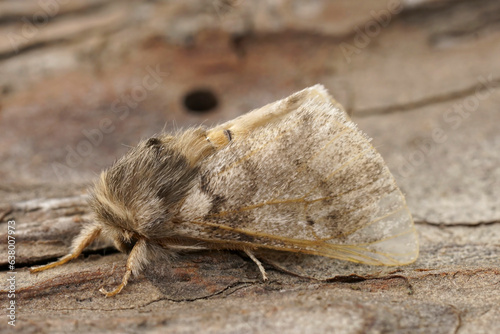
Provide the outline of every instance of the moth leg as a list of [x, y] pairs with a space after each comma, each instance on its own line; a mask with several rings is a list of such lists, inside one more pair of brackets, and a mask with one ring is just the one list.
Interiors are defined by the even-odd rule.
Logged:
[[258, 267], [262, 275], [263, 280], [266, 281], [268, 280], [265, 269], [264, 268], [262, 264], [249, 249], [244, 249], [244, 251], [254, 262]]
[[116, 295], [121, 292], [123, 288], [127, 285], [129, 279], [132, 273], [135, 275], [140, 272], [145, 263], [146, 253], [146, 241], [143, 239], [139, 239], [135, 245], [129, 255], [126, 266], [126, 271], [119, 286], [110, 292], [109, 292], [102, 287], [99, 291], [107, 297], [112, 297]]
[[92, 225], [91, 227], [83, 230], [77, 238], [73, 241], [72, 252], [63, 257], [57, 261], [46, 265], [29, 269], [31, 273], [35, 273], [56, 267], [64, 264], [68, 262], [73, 259], [77, 258], [87, 246], [88, 246], [100, 235], [101, 229], [98, 225]]
[[122, 290], [127, 284], [132, 272], [128, 267], [128, 263], [127, 265], [127, 270], [122, 280], [122, 282], [117, 288], [110, 292], [109, 292], [103, 288], [100, 288], [99, 291], [105, 295], [107, 297], [112, 297], [116, 295], [122, 291]]

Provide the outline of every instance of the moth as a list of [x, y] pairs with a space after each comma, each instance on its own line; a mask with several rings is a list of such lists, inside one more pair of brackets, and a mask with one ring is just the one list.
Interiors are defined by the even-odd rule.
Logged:
[[73, 242], [71, 252], [56, 262], [32, 269], [36, 272], [59, 266], [79, 256], [88, 245], [100, 236], [112, 240], [117, 249], [128, 254], [126, 272], [120, 285], [110, 292], [100, 289], [107, 296], [115, 296], [125, 287], [131, 275], [137, 275], [157, 256], [168, 259], [181, 249], [226, 249], [243, 251], [255, 262], [266, 281], [266, 271], [254, 251], [271, 250], [317, 255], [365, 264], [392, 266], [409, 264], [417, 260], [419, 248], [414, 224], [404, 198], [386, 164], [370, 143], [370, 139], [359, 130], [342, 108], [321, 85], [316, 85], [210, 129], [198, 127], [172, 134], [161, 134], [143, 141], [103, 172], [90, 191], [89, 203], [95, 215], [95, 221], [85, 226]]

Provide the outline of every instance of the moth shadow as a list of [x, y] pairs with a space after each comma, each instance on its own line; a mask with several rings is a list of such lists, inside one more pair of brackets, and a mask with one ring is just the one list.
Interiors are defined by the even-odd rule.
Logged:
[[385, 275], [390, 271], [394, 271], [396, 267], [391, 267], [368, 265], [321, 256], [280, 251], [266, 251], [262, 251], [255, 253], [261, 260], [269, 264], [278, 270], [300, 277], [324, 281], [349, 276], [362, 276], [367, 278], [378, 277]]
[[252, 267], [253, 263], [245, 260], [241, 255], [227, 251], [197, 251], [195, 252], [188, 252], [179, 254], [169, 262], [158, 260], [152, 262], [144, 273], [146, 277], [166, 298], [177, 301], [198, 299], [212, 296], [222, 292], [230, 287], [242, 282], [255, 281], [259, 277], [258, 269]]

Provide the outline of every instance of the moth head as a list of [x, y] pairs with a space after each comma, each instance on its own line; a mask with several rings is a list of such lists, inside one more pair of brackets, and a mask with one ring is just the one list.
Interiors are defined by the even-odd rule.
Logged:
[[116, 246], [120, 251], [129, 252], [138, 240], [145, 239], [151, 242], [155, 239], [161, 239], [172, 235], [171, 228], [172, 220], [180, 208], [188, 190], [193, 186], [195, 176], [197, 172], [197, 167], [192, 165], [185, 155], [177, 149], [177, 138], [169, 136], [159, 136], [142, 142], [117, 161], [110, 167], [101, 173], [90, 194], [90, 205], [94, 212], [95, 218], [101, 225], [102, 234], [113, 240]]

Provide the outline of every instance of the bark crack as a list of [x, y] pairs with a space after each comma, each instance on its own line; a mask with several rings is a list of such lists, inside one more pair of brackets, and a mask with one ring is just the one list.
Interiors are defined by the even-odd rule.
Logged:
[[404, 111], [410, 111], [415, 109], [427, 107], [434, 104], [443, 103], [471, 96], [479, 92], [498, 88], [500, 85], [500, 78], [493, 78], [490, 82], [490, 86], [481, 85], [475, 84], [466, 88], [452, 92], [427, 97], [416, 101], [388, 106], [370, 108], [353, 110], [353, 113], [358, 117], [363, 117], [375, 115], [382, 115]]
[[485, 221], [473, 222], [458, 222], [452, 223], [432, 222], [424, 220], [420, 220], [422, 221], [415, 221], [415, 224], [420, 225], [427, 225], [440, 227], [444, 228], [451, 227], [469, 227], [488, 226], [498, 224], [500, 223], [500, 220]]

